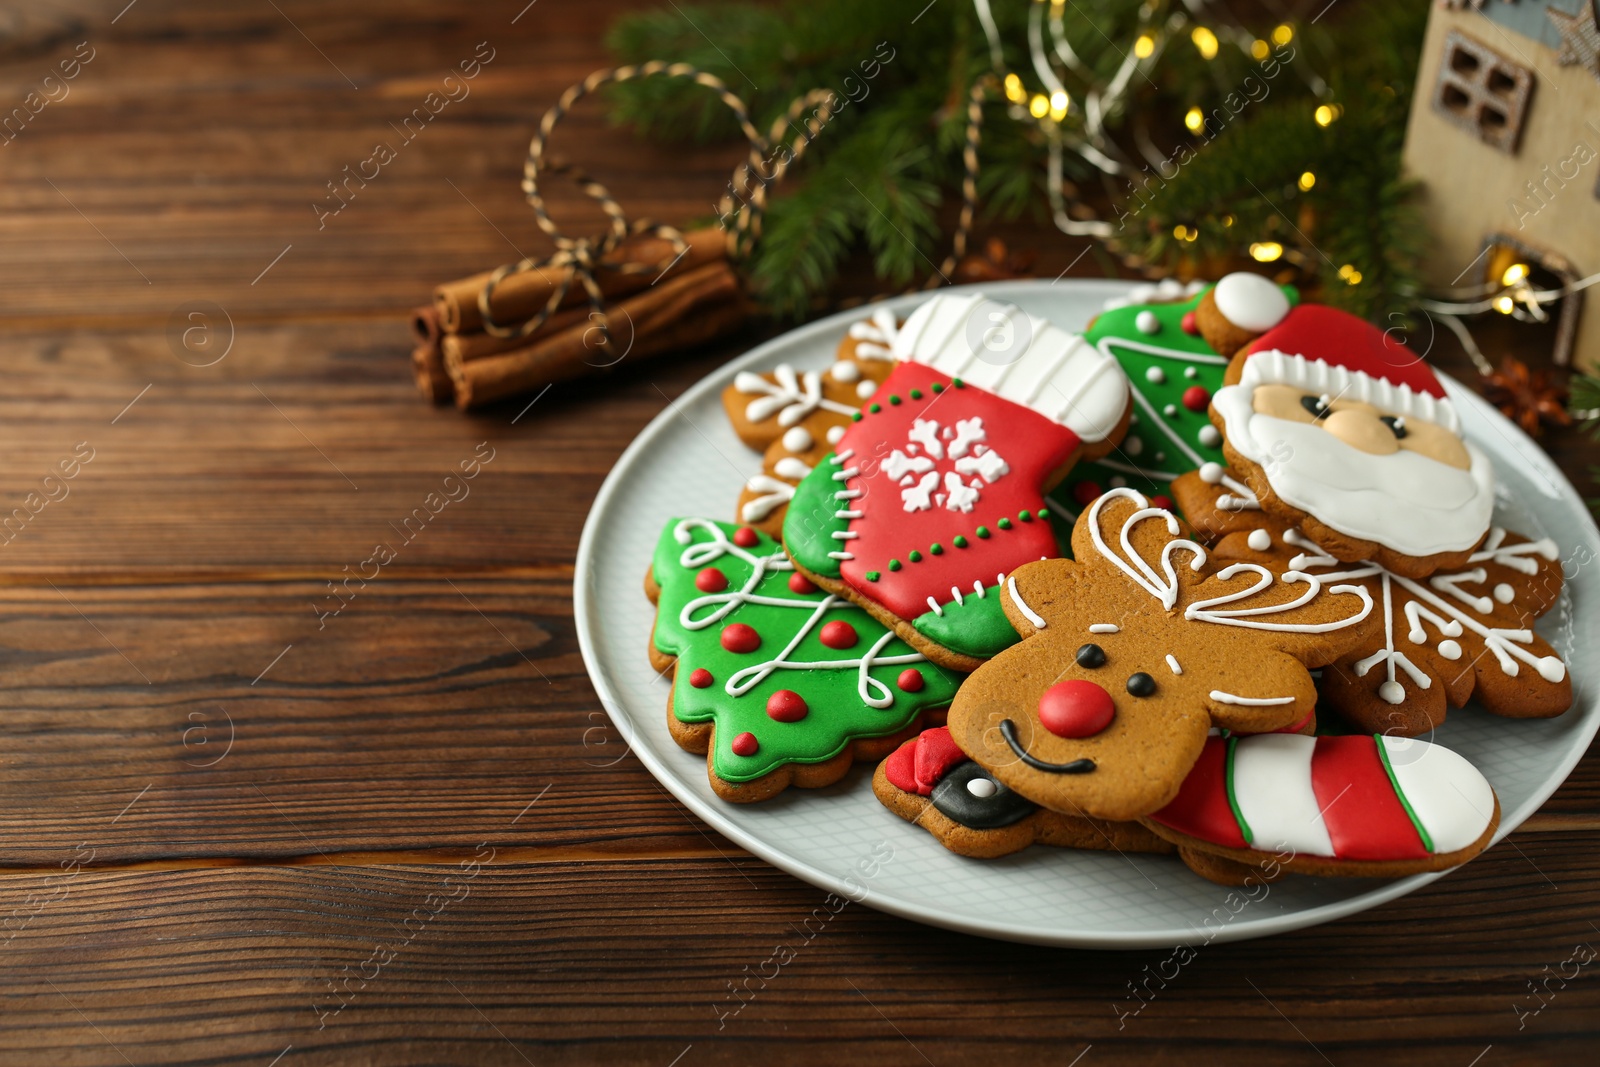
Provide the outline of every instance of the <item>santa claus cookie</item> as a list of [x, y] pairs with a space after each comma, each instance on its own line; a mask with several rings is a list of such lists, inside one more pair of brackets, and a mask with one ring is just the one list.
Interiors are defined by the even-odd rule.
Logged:
[[746, 481], [737, 504], [739, 520], [778, 537], [795, 486], [835, 447], [852, 418], [894, 367], [890, 348], [899, 330], [893, 313], [881, 307], [865, 320], [852, 324], [839, 346], [835, 363], [825, 371], [799, 371], [785, 363], [766, 375], [742, 371], [723, 392], [723, 404], [742, 443], [764, 452], [762, 472]]
[[1224, 436], [1224, 454], [1262, 510], [1295, 525], [1336, 560], [1373, 560], [1399, 574], [1421, 579], [1439, 568], [1460, 567], [1488, 533], [1494, 501], [1494, 480], [1489, 458], [1462, 437], [1458, 418], [1433, 370], [1405, 346], [1372, 325], [1336, 309], [1312, 305], [1288, 308], [1276, 286], [1257, 278], [1252, 289], [1278, 296], [1271, 311], [1250, 305], [1259, 314], [1247, 323], [1253, 329], [1263, 326], [1281, 309], [1277, 323], [1244, 344], [1229, 364], [1225, 386], [1212, 398], [1211, 417]]
[[1443, 721], [1448, 707], [1461, 707], [1471, 696], [1486, 710], [1505, 717], [1540, 718], [1561, 714], [1572, 704], [1572, 684], [1564, 664], [1553, 648], [1533, 631], [1534, 622], [1556, 603], [1564, 580], [1557, 546], [1550, 539], [1532, 540], [1496, 527], [1463, 563], [1418, 579], [1396, 573], [1377, 561], [1343, 562], [1324, 551], [1298, 528], [1249, 504], [1252, 495], [1233, 472], [1212, 464], [1173, 483], [1178, 502], [1205, 539], [1217, 541], [1212, 554], [1218, 561], [1248, 561], [1280, 572], [1303, 571], [1332, 582], [1365, 586], [1375, 603], [1374, 613], [1359, 626], [1359, 641], [1322, 674], [1323, 703], [1362, 730], [1407, 736], [1425, 735]]
[[[1169, 280], [1136, 288], [1128, 299], [1110, 302], [1084, 333], [1087, 340], [1117, 361], [1129, 380], [1135, 405], [1128, 432], [1117, 448], [1098, 460], [1078, 463], [1050, 494], [1052, 513], [1068, 535], [1077, 513], [1105, 489], [1128, 486], [1148, 495], [1156, 506], [1171, 508], [1170, 481], [1208, 462], [1222, 462], [1221, 434], [1207, 416], [1212, 395], [1222, 387], [1228, 357], [1215, 351], [1198, 327], [1197, 309], [1213, 286], [1199, 281], [1185, 285]], [[1279, 295], [1289, 305], [1297, 301], [1297, 292], [1285, 286]]]
[[1026, 800], [972, 762], [952, 741], [947, 728], [937, 726], [905, 742], [880, 764], [873, 778], [874, 795], [894, 814], [928, 831], [948, 850], [971, 858], [994, 858], [1016, 852], [1034, 843], [1060, 847], [1124, 852], [1171, 853], [1173, 846], [1137, 822], [1115, 823], [1051, 811]]
[[1298, 574], [1279, 577], [1263, 566], [1236, 562], [1211, 574], [1205, 548], [1185, 538], [1175, 517], [1130, 488], [1119, 488], [1098, 497], [1073, 528], [1074, 560], [1043, 560], [1019, 568], [1004, 581], [1001, 605], [1023, 639], [981, 667], [964, 684], [950, 710], [950, 732], [960, 748], [1007, 787], [1053, 810], [1122, 822], [1152, 813], [1171, 801], [1203, 748], [1212, 725], [1251, 733], [1304, 728], [1314, 713], [1317, 693], [1307, 668], [1323, 666], [1346, 652], [1356, 627], [1374, 608], [1367, 590]]
[[1455, 867], [1486, 848], [1499, 822], [1499, 803], [1489, 783], [1469, 762], [1450, 750], [1424, 741], [1378, 735], [1308, 737], [1278, 734], [1246, 737], [1211, 737], [1173, 802], [1142, 820], [1150, 830], [1178, 847], [1180, 857], [1200, 875], [1223, 884], [1242, 884], [1249, 874], [1271, 880], [1285, 872], [1329, 876], [1395, 877]]
[[911, 315], [894, 345], [896, 368], [828, 457], [801, 483], [784, 523], [784, 541], [799, 569], [821, 586], [860, 604], [934, 661], [967, 671], [1016, 640], [995, 592], [1007, 573], [1022, 563], [1060, 554], [1043, 495], [1078, 459], [1098, 457], [1114, 446], [1126, 429], [1128, 387], [1115, 362], [1084, 339], [982, 296], [944, 294], [928, 300]]
[[738, 802], [764, 800], [788, 786], [819, 787], [839, 780], [856, 760], [879, 760], [923, 724], [924, 717], [948, 706], [958, 684], [957, 678], [927, 661], [859, 608], [820, 590], [795, 571], [776, 542], [751, 528], [693, 518], [670, 520], [659, 540], [645, 589], [659, 610], [650, 645], [650, 665], [673, 678], [667, 721], [674, 740], [687, 751], [706, 754], [711, 786], [722, 799]]

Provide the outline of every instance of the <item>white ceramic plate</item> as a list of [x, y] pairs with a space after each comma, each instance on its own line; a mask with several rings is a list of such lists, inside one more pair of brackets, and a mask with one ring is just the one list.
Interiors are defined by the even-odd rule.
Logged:
[[[610, 718], [651, 773], [684, 804], [728, 838], [770, 863], [820, 888], [914, 920], [989, 937], [1045, 944], [1126, 949], [1242, 939], [1302, 928], [1371, 908], [1423, 886], [1440, 874], [1385, 881], [1290, 876], [1250, 903], [1191, 874], [1177, 859], [1036, 847], [993, 862], [950, 854], [927, 833], [902, 821], [878, 803], [870, 788], [871, 765], [858, 765], [840, 784], [820, 790], [791, 789], [764, 804], [732, 805], [717, 799], [708, 787], [705, 758], [684, 752], [670, 739], [664, 718], [670, 686], [649, 667], [645, 653], [655, 613], [640, 588], [661, 527], [673, 515], [732, 519], [742, 481], [759, 470], [759, 457], [738, 442], [721, 408], [720, 392], [739, 370], [765, 370], [782, 361], [817, 370], [830, 365], [840, 336], [862, 313], [852, 310], [795, 330], [756, 348], [701, 381], [663, 411], [628, 448], [602, 487], [585, 525], [577, 559], [575, 612], [583, 659]], [[1521, 534], [1553, 537], [1561, 547], [1568, 581], [1559, 604], [1538, 627], [1574, 669], [1575, 706], [1554, 721], [1508, 721], [1468, 708], [1452, 712], [1434, 739], [1469, 758], [1491, 781], [1502, 803], [1501, 838], [1522, 823], [1564, 780], [1600, 727], [1600, 699], [1575, 651], [1600, 646], [1600, 536], [1579, 496], [1545, 453], [1476, 395], [1448, 381], [1467, 435], [1492, 455], [1503, 492], [1496, 520]], [[1126, 295], [1131, 284], [1113, 281], [1029, 282], [986, 284], [983, 291], [1072, 330], [1082, 330], [1107, 299]], [[925, 297], [909, 295], [888, 303], [903, 316]]]

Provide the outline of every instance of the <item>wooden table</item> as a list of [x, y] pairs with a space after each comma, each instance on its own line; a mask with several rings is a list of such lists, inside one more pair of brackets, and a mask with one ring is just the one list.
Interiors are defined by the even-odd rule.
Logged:
[[[599, 37], [620, 2], [454, 4], [77, 0], [22, 7], [25, 37], [5, 52], [0, 100], [8, 110], [84, 40], [94, 58], [0, 153], [3, 356], [0, 583], [0, 865], [0, 1062], [65, 1064], [641, 1063], [659, 1065], [796, 1061], [1137, 1063], [1209, 1061], [1484, 1064], [1578, 1061], [1596, 1048], [1600, 976], [1554, 979], [1579, 944], [1600, 945], [1600, 761], [1591, 756], [1536, 817], [1469, 868], [1390, 905], [1290, 937], [1208, 948], [1163, 984], [1168, 952], [1062, 952], [961, 937], [851, 905], [809, 941], [797, 926], [824, 896], [718, 838], [666, 795], [609, 730], [576, 649], [571, 602], [575, 546], [588, 503], [626, 443], [677, 394], [752, 339], [552, 392], [518, 421], [519, 403], [470, 417], [422, 405], [409, 380], [403, 314], [439, 281], [547, 249], [519, 198], [518, 167], [535, 119], [563, 88], [606, 61]], [[701, 215], [738, 150], [650, 149], [583, 109], [558, 134], [559, 148], [607, 179], [631, 211], [671, 220]], [[485, 40], [494, 57], [470, 86], [321, 229], [314, 204]], [[404, 543], [396, 525], [484, 442], [494, 456], [462, 499]], [[399, 555], [329, 619], [329, 592], [385, 542]], [[740, 1009], [729, 990], [782, 943], [799, 955]], [[1013, 229], [1059, 271], [1081, 246]], [[177, 339], [186, 328], [207, 329], [219, 361], [208, 367]], [[1556, 452], [1580, 480], [1597, 451], [1568, 437]], [[560, 193], [553, 208], [583, 228], [574, 197]], [[44, 478], [76, 453], [75, 478]]]

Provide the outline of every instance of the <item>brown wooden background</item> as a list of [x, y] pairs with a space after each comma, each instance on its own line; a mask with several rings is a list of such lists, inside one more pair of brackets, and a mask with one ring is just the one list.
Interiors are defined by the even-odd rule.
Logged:
[[[1135, 1016], [1129, 988], [1167, 954], [1054, 951], [970, 939], [850, 906], [808, 943], [797, 927], [824, 896], [722, 841], [672, 801], [608, 733], [576, 648], [569, 596], [577, 538], [589, 501], [625, 444], [674, 396], [748, 341], [552, 392], [513, 427], [518, 404], [471, 418], [422, 406], [410, 383], [402, 313], [439, 281], [543, 250], [516, 185], [527, 135], [559, 90], [606, 62], [599, 35], [622, 4], [592, 0], [388, 2], [84, 0], [4, 6], [0, 109], [8, 111], [82, 40], [96, 51], [70, 88], [0, 151], [0, 502], [8, 513], [81, 441], [95, 458], [0, 550], [0, 1059], [21, 1064], [708, 1063], [1227, 1062], [1573, 1063], [1597, 1047], [1600, 975], [1555, 979], [1580, 943], [1600, 946], [1600, 762], [1594, 758], [1508, 843], [1435, 886], [1364, 915], [1284, 938], [1207, 948]], [[583, 109], [558, 134], [558, 148], [606, 179], [634, 212], [672, 220], [703, 214], [736, 151], [650, 150]], [[319, 232], [311, 205], [482, 40], [496, 51], [480, 78]], [[496, 452], [466, 501], [452, 506], [322, 630], [312, 606], [483, 440]], [[196, 300], [220, 306], [207, 324], [234, 345], [220, 364], [198, 369], [175, 358], [169, 321]], [[736, 1017], [729, 989], [783, 944], [804, 946]], [[1018, 226], [1008, 236], [1041, 249], [1043, 273], [1070, 263], [1080, 246]], [[1578, 478], [1596, 451], [1567, 438], [1555, 450]]]

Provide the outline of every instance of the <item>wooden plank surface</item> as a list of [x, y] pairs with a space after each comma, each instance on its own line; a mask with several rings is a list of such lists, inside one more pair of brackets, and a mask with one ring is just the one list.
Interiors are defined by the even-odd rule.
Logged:
[[[96, 50], [71, 89], [0, 152], [0, 512], [11, 512], [65, 456], [81, 457], [69, 488], [0, 545], [0, 1063], [480, 1063], [1069, 1062], [1560, 1063], [1593, 1057], [1600, 997], [1591, 966], [1566, 979], [1575, 945], [1600, 943], [1600, 758], [1590, 754], [1559, 793], [1505, 845], [1434, 886], [1361, 916], [1271, 941], [1205, 948], [1141, 1008], [1131, 990], [1171, 954], [1066, 952], [984, 942], [849, 905], [808, 940], [801, 925], [824, 895], [741, 852], [671, 801], [608, 728], [577, 651], [570, 594], [577, 538], [587, 506], [626, 443], [678, 393], [773, 326], [701, 352], [552, 390], [525, 419], [517, 402], [471, 417], [422, 405], [410, 382], [403, 314], [437, 282], [548, 249], [516, 187], [533, 124], [560, 91], [606, 61], [600, 37], [622, 0], [461, 5], [425, 0], [217, 5], [194, 0], [26, 5], [37, 45], [10, 43], [0, 58], [0, 101], [19, 100], [81, 40]], [[562, 126], [552, 147], [595, 172], [635, 214], [680, 222], [705, 213], [739, 150], [650, 147], [585, 106]], [[452, 104], [320, 230], [312, 204], [482, 41], [495, 51], [465, 99]], [[492, 449], [467, 498], [446, 510], [335, 618], [318, 619], [328, 589], [451, 469]], [[1025, 222], [992, 231], [1040, 252], [1040, 274], [1098, 274], [1097, 259]], [[172, 338], [198, 300], [225, 358], [202, 368]], [[799, 951], [742, 1010], [730, 990], [782, 945]], [[1569, 434], [1551, 452], [1581, 485], [1598, 449]], [[598, 216], [557, 185], [551, 210], [584, 233]], [[1461, 353], [1439, 342], [1439, 363], [1462, 372]]]

